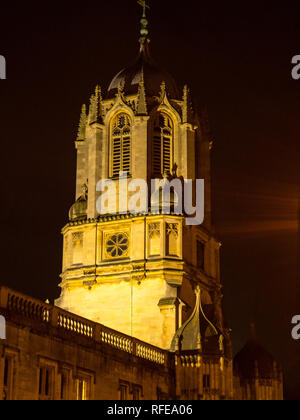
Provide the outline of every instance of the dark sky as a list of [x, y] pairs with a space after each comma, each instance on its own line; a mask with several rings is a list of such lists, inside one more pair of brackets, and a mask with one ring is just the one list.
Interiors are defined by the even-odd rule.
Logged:
[[[224, 286], [224, 308], [229, 325], [233, 329], [234, 351], [239, 350], [248, 336], [248, 325], [251, 318], [255, 319], [260, 342], [284, 365], [287, 378], [287, 397], [300, 399], [300, 343], [291, 340], [291, 318], [300, 312], [300, 290], [297, 269], [299, 250], [297, 225], [299, 180], [300, 82], [291, 78], [291, 58], [300, 53], [299, 4], [268, 2], [181, 2], [152, 0], [150, 13], [152, 52], [157, 61], [167, 68], [180, 83], [188, 83], [199, 103], [207, 105], [215, 143], [213, 154], [213, 196], [216, 231], [223, 244], [222, 255], [222, 279]], [[62, 241], [60, 230], [67, 221], [68, 210], [74, 200], [75, 186], [75, 152], [74, 145], [81, 104], [87, 101], [97, 82], [105, 89], [113, 76], [134, 58], [137, 52], [140, 11], [134, 0], [109, 2], [82, 2], [78, 5], [52, 2], [33, 6], [24, 2], [22, 6], [1, 4], [0, 53], [7, 59], [7, 81], [0, 80], [0, 119], [2, 199], [1, 204], [1, 283], [42, 299], [53, 299], [59, 295], [58, 283], [61, 267]]]

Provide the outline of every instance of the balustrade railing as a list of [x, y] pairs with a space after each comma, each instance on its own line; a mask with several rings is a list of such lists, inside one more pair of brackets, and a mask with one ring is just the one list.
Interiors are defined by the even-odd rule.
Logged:
[[168, 355], [166, 351], [160, 349], [121, 333], [63, 310], [57, 307], [40, 301], [9, 289], [5, 287], [0, 287], [0, 307], [12, 313], [16, 313], [25, 318], [35, 320], [40, 322], [78, 335], [83, 336], [95, 341], [106, 344], [122, 351], [132, 354], [140, 358], [145, 359], [154, 363], [162, 365], [166, 364]]

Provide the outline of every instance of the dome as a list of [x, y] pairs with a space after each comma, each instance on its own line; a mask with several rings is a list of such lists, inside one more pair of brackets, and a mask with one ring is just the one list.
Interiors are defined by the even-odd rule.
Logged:
[[87, 192], [88, 194], [88, 189], [86, 184], [82, 184], [82, 194], [72, 206], [69, 212], [69, 217], [70, 221], [74, 221], [85, 220], [87, 217], [88, 197]]
[[138, 56], [134, 63], [121, 71], [114, 77], [108, 89], [107, 97], [109, 98], [114, 97], [117, 92], [120, 85], [124, 86], [124, 95], [137, 94], [138, 92], [139, 83], [144, 80], [146, 95], [148, 97], [158, 96], [160, 92], [162, 82], [166, 82], [166, 91], [171, 99], [180, 99], [178, 88], [174, 79], [169, 73], [159, 67], [152, 58], [150, 54], [149, 47], [150, 40], [144, 37], [140, 39], [140, 51]]
[[75, 203], [71, 208], [69, 214], [69, 219], [72, 221], [76, 221], [84, 219], [86, 219], [87, 215], [87, 200], [85, 200], [82, 198], [81, 198], [75, 202]]
[[260, 378], [268, 379], [273, 378], [274, 374], [274, 359], [272, 355], [260, 345], [256, 339], [252, 338], [247, 343], [241, 351], [235, 356], [234, 361], [234, 370], [236, 374], [240, 377], [244, 379], [248, 379], [255, 378], [258, 374]]

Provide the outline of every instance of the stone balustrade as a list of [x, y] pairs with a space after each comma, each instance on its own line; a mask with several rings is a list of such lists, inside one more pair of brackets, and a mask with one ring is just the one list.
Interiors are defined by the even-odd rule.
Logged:
[[102, 325], [88, 320], [63, 310], [58, 307], [48, 304], [5, 287], [0, 287], [0, 307], [10, 313], [15, 313], [25, 318], [37, 321], [55, 328], [61, 329], [80, 336], [83, 336], [91, 340], [111, 346], [140, 358], [145, 359], [160, 365], [167, 365], [168, 361], [168, 352], [111, 329]]

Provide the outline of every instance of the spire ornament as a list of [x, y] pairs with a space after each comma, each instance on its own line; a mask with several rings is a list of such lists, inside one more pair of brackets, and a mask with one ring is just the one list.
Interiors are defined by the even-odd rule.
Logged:
[[166, 82], [164, 81], [161, 83], [160, 90], [161, 88], [160, 92], [159, 101], [162, 102], [163, 102], [164, 99], [166, 95]]
[[144, 78], [144, 72], [142, 72], [142, 78], [139, 84], [138, 94], [137, 107], [136, 109], [137, 115], [142, 115], [140, 116], [147, 115], [147, 107], [146, 96]]
[[120, 96], [124, 94], [125, 82], [124, 80], [121, 80], [118, 86], [118, 95], [120, 95]]
[[190, 90], [187, 85], [184, 86], [183, 95], [183, 103], [182, 107], [183, 123], [189, 123], [192, 121], [193, 111], [192, 101], [191, 99]]
[[86, 129], [87, 119], [86, 106], [85, 103], [82, 107], [80, 120], [78, 132], [77, 139], [77, 141], [84, 141], [86, 137]]
[[148, 21], [146, 15], [146, 10], [151, 8], [146, 4], [146, 0], [138, 0], [137, 2], [143, 9], [143, 13], [142, 18], [140, 22], [141, 24], [141, 28], [140, 33], [142, 37], [146, 37], [149, 33], [148, 28]]
[[90, 124], [97, 123], [103, 124], [102, 115], [102, 94], [101, 89], [99, 85], [97, 85], [95, 89], [95, 94], [91, 96], [90, 101], [89, 116], [90, 120]]
[[125, 92], [125, 80], [121, 80], [118, 85], [116, 96], [115, 102], [118, 101], [124, 101], [122, 102], [126, 103]]
[[87, 200], [88, 194], [88, 181], [87, 179], [86, 184], [85, 182], [82, 186], [82, 198], [86, 200]]

